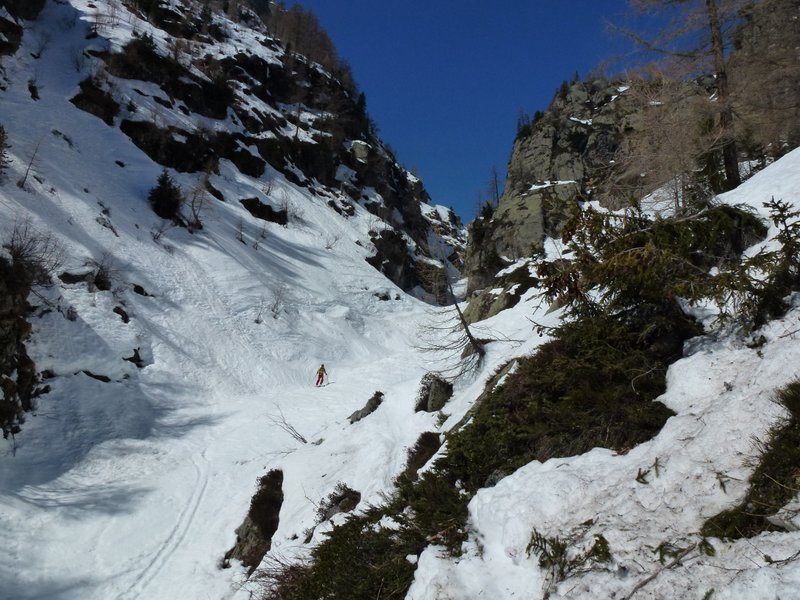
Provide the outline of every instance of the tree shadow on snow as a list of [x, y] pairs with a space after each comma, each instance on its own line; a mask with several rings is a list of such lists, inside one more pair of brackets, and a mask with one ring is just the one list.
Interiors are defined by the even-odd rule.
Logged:
[[68, 519], [79, 519], [99, 515], [113, 515], [122, 513], [131, 512], [130, 507], [135, 503], [137, 499], [147, 494], [152, 488], [140, 487], [119, 483], [103, 485], [94, 484], [88, 487], [77, 482], [73, 485], [49, 486], [45, 489], [30, 487], [24, 489], [14, 494], [17, 499], [38, 509], [45, 510], [58, 509], [60, 517]]
[[[93, 507], [101, 512], [114, 511], [122, 512], [140, 495], [148, 491], [132, 482], [126, 489], [120, 470], [121, 464], [130, 469], [131, 461], [153, 456], [153, 445], [147, 442], [166, 438], [175, 439], [185, 437], [196, 429], [213, 426], [220, 418], [212, 415], [185, 414], [186, 407], [179, 399], [196, 397], [203, 393], [201, 389], [179, 381], [165, 373], [161, 379], [143, 378], [138, 370], [125, 378], [104, 382], [80, 372], [50, 378], [51, 392], [40, 399], [37, 414], [31, 417], [14, 442], [0, 440], [0, 504], [4, 496], [15, 497], [45, 509], [62, 505], [55, 501], [49, 505], [47, 498], [66, 486], [76, 499], [75, 503], [84, 502], [82, 512], [90, 512]], [[92, 354], [114, 352], [99, 336], [95, 336]], [[96, 487], [95, 491], [81, 490], [80, 485]], [[91, 462], [86, 470], [81, 468], [87, 460]], [[72, 479], [83, 484], [70, 485]], [[66, 506], [73, 504], [67, 497]]]
[[19, 574], [8, 569], [0, 569], [0, 581], [3, 581], [3, 598], [18, 600], [74, 600], [87, 590], [96, 588], [97, 584], [87, 578], [73, 580], [66, 582], [60, 577], [58, 581], [45, 573], [40, 573], [40, 577], [35, 581], [20, 581]]
[[195, 246], [218, 250], [222, 248], [223, 252], [238, 262], [244, 269], [254, 273], [260, 273], [268, 263], [271, 275], [279, 275], [286, 280], [298, 279], [302, 274], [301, 264], [323, 270], [324, 266], [319, 259], [330, 254], [322, 249], [291, 242], [269, 230], [279, 225], [262, 223], [268, 228], [264, 234], [257, 228], [260, 221], [248, 219], [243, 232], [241, 218], [229, 211], [218, 211], [209, 230], [181, 236], [179, 246]]

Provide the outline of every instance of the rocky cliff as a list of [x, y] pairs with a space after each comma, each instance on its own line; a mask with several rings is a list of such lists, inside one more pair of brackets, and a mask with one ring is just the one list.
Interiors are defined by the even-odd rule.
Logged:
[[[461, 246], [462, 228], [454, 214], [446, 218], [420, 207], [430, 199], [421, 181], [401, 166], [389, 148], [378, 138], [366, 110], [365, 96], [359, 93], [348, 72], [338, 73], [305, 57], [274, 36], [255, 13], [242, 4], [230, 17], [208, 9], [209, 5], [195, 1], [165, 2], [126, 0], [120, 9], [98, 7], [86, 27], [86, 37], [95, 42], [74, 60], [76, 69], [89, 71], [71, 102], [123, 132], [153, 161], [181, 173], [206, 172], [220, 174], [220, 162], [230, 162], [240, 173], [264, 180], [264, 203], [279, 207], [282, 199], [269, 196], [269, 181], [276, 173], [326, 199], [333, 214], [348, 219], [357, 203], [375, 215], [373, 264], [404, 289], [427, 288], [429, 278], [420, 276], [416, 260], [429, 258], [429, 236], [445, 229], [452, 251]], [[11, 2], [1, 23], [6, 34], [6, 52], [14, 53], [26, 19], [36, 18], [43, 2]], [[134, 39], [122, 43], [104, 36], [124, 17], [134, 26]], [[217, 198], [222, 201], [242, 199]]]
[[26, 270], [10, 259], [0, 255], [0, 426], [4, 438], [19, 432], [21, 424], [24, 420], [23, 412], [32, 409], [32, 401], [36, 379], [35, 366], [27, 354], [23, 341], [30, 331], [30, 327], [25, 319], [28, 309], [27, 298], [31, 284]]
[[[637, 200], [675, 178], [681, 179], [681, 195], [703, 202], [723, 190], [719, 183], [719, 149], [713, 133], [715, 90], [714, 77], [698, 77], [696, 69], [678, 80], [653, 71], [627, 82], [599, 78], [562, 84], [548, 108], [519, 129], [511, 154], [504, 194], [495, 210], [488, 206], [470, 228], [470, 245], [465, 261], [470, 293], [488, 286], [498, 271], [520, 257], [528, 257], [540, 250], [545, 236], [557, 237], [566, 215], [579, 199], [606, 201]], [[796, 0], [777, 0], [749, 5], [741, 13], [737, 28], [731, 35], [731, 52], [726, 66], [730, 83], [736, 140], [743, 176], [799, 145], [797, 91], [800, 80], [800, 9]]]
[[[362, 239], [345, 241], [334, 235], [323, 241], [328, 251], [339, 243], [356, 243], [370, 250], [366, 261], [403, 289], [434, 303], [439, 298], [431, 282], [432, 259], [459, 264], [464, 238], [463, 227], [453, 212], [432, 205], [422, 182], [403, 167], [379, 137], [366, 109], [366, 100], [345, 68], [317, 63], [277, 37], [244, 3], [219, 4], [189, 0], [131, 0], [82, 4], [58, 3], [64, 31], [75, 32], [74, 55], [69, 57], [69, 73], [53, 73], [50, 46], [56, 35], [41, 31], [47, 4], [42, 0], [6, 0], [0, 9], [0, 56], [8, 57], [0, 67], [0, 88], [7, 90], [16, 74], [9, 67], [23, 51], [26, 59], [37, 64], [27, 86], [33, 106], [52, 90], [51, 79], [80, 79], [69, 102], [109, 126], [109, 143], [121, 131], [142, 154], [114, 161], [117, 169], [135, 171], [152, 160], [175, 177], [198, 182], [193, 189], [182, 188], [184, 203], [173, 224], [198, 229], [213, 202], [245, 206], [253, 220], [239, 223], [239, 236], [244, 243], [243, 229], [263, 230], [267, 220], [291, 228], [303, 228], [305, 207], [289, 201], [283, 182], [304, 190], [327, 206], [331, 220], [349, 220], [361, 209], [371, 214], [369, 230]], [[26, 362], [23, 342], [27, 333], [23, 317], [28, 289], [12, 284], [15, 265], [0, 265], [0, 367], [4, 398], [2, 418], [4, 432], [17, 427], [21, 410], [30, 409], [34, 366]], [[258, 182], [258, 193], [231, 194], [229, 182], [245, 177]], [[81, 143], [54, 127], [50, 133], [73, 150]], [[114, 231], [105, 211], [99, 222]], [[11, 147], [25, 140], [9, 137]], [[22, 41], [35, 51], [20, 50]], [[157, 182], [145, 181], [144, 190]]]
[[499, 269], [520, 257], [530, 256], [541, 249], [545, 235], [557, 236], [566, 214], [577, 201], [590, 198], [597, 194], [603, 177], [609, 170], [625, 129], [629, 126], [630, 105], [625, 95], [626, 87], [620, 83], [603, 79], [566, 83], [559, 89], [547, 111], [537, 114], [530, 124], [520, 129], [511, 154], [504, 193], [495, 211], [487, 207], [470, 228], [470, 248], [465, 260], [470, 292], [486, 287]]

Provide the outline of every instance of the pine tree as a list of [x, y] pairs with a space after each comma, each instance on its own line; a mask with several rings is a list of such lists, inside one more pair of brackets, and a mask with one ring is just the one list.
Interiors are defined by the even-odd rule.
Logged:
[[741, 182], [738, 167], [738, 154], [731, 95], [728, 83], [728, 55], [731, 45], [731, 32], [739, 21], [742, 8], [747, 4], [745, 0], [630, 0], [632, 6], [644, 14], [654, 15], [668, 22], [654, 38], [647, 38], [630, 31], [625, 32], [647, 53], [665, 56], [664, 63], [684, 77], [691, 78], [702, 72], [713, 74], [715, 89], [715, 111], [716, 149], [720, 150], [725, 177], [724, 188], [733, 189]]
[[158, 178], [156, 186], [149, 191], [148, 200], [155, 213], [162, 218], [167, 219], [179, 220], [179, 212], [184, 200], [183, 196], [180, 189], [174, 182], [165, 168]]
[[7, 138], [7, 134], [3, 126], [0, 124], [0, 180], [3, 177], [5, 170], [9, 163], [9, 160], [7, 152], [8, 146]]

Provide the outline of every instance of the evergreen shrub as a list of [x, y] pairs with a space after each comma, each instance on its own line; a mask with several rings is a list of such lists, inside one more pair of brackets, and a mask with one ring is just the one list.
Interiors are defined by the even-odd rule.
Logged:
[[417, 473], [436, 453], [442, 445], [440, 434], [433, 432], [423, 432], [418, 438], [413, 447], [409, 448], [406, 467], [399, 477], [412, 480], [416, 477]]
[[264, 598], [278, 600], [306, 600], [312, 598], [345, 598], [349, 600], [402, 599], [413, 579], [414, 567], [406, 558], [409, 554], [417, 555], [422, 548], [409, 546], [395, 530], [385, 528], [378, 524], [382, 514], [378, 509], [370, 509], [366, 514], [350, 518], [342, 524], [334, 527], [327, 540], [312, 549], [310, 563], [299, 567], [287, 566], [276, 571], [261, 574], [265, 589]]
[[[553, 340], [542, 345], [534, 355], [518, 361], [518, 368], [475, 408], [470, 425], [448, 439], [447, 468], [470, 492], [474, 492], [533, 460], [543, 461], [553, 457], [581, 454], [595, 447], [627, 448], [652, 438], [673, 413], [655, 400], [665, 389], [664, 378], [668, 365], [679, 357], [682, 341], [700, 331], [691, 321], [676, 313], [669, 318], [658, 315], [626, 322], [604, 315], [565, 324], [555, 331]], [[643, 336], [643, 329], [651, 326], [656, 320], [660, 320], [658, 337]], [[658, 343], [665, 338], [676, 341], [669, 344]]]
[[772, 428], [766, 441], [762, 443], [760, 459], [749, 481], [749, 488], [743, 500], [734, 508], [722, 512], [707, 520], [700, 531], [703, 536], [733, 539], [749, 538], [766, 531], [780, 531], [784, 529], [768, 519], [798, 494], [797, 475], [800, 470], [800, 380], [796, 380], [777, 392], [777, 399], [789, 412], [785, 420]]
[[722, 321], [737, 316], [746, 319], [751, 315], [736, 312], [752, 293], [754, 262], [740, 260], [741, 251], [765, 236], [767, 229], [749, 208], [718, 206], [705, 208], [694, 214], [667, 219], [654, 219], [635, 211], [622, 215], [597, 212], [591, 209], [577, 210], [564, 225], [563, 237], [569, 248], [569, 260], [540, 262], [538, 268], [544, 299], [566, 305], [568, 314], [579, 318], [592, 316], [601, 312], [625, 319], [638, 314], [670, 314], [680, 310], [678, 297], [691, 304], [714, 299], [720, 308]]
[[180, 210], [184, 202], [184, 198], [180, 189], [174, 182], [168, 172], [164, 169], [158, 178], [156, 186], [149, 191], [148, 200], [155, 213], [162, 218], [176, 221], [180, 221]]

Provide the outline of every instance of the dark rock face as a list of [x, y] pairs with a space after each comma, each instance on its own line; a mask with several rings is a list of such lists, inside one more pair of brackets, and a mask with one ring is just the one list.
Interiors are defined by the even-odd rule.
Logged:
[[361, 493], [340, 482], [330, 495], [323, 500], [320, 504], [317, 515], [319, 521], [322, 522], [329, 520], [337, 514], [350, 512], [356, 508], [361, 499]]
[[364, 418], [375, 411], [383, 401], [384, 395], [381, 391], [376, 391], [363, 408], [356, 411], [349, 416], [348, 420], [352, 424]]
[[288, 215], [286, 210], [275, 210], [270, 205], [262, 203], [258, 198], [246, 198], [239, 201], [254, 217], [267, 221], [276, 223], [285, 226], [288, 222]]
[[20, 266], [13, 264], [0, 256], [0, 424], [4, 437], [19, 432], [19, 424], [24, 421], [23, 413], [31, 409], [36, 379], [34, 362], [27, 355], [23, 341], [30, 331], [30, 326], [24, 319], [28, 309], [27, 298], [30, 288], [30, 281]]
[[254, 572], [271, 546], [272, 537], [277, 530], [279, 523], [279, 515], [283, 500], [282, 486], [283, 480], [283, 472], [279, 470], [271, 470], [259, 480], [259, 489], [251, 500], [250, 509], [242, 524], [236, 529], [237, 539], [236, 545], [226, 553], [223, 560], [223, 566], [230, 566], [230, 559], [238, 559], [248, 568], [248, 576]]
[[2, 4], [8, 11], [11, 15], [19, 19], [26, 19], [28, 20], [35, 19], [44, 7], [45, 3], [45, 0], [4, 0]]
[[494, 279], [491, 283], [491, 289], [487, 288], [482, 290], [476, 297], [472, 298], [464, 312], [464, 316], [468, 323], [473, 323], [491, 317], [508, 308], [515, 306], [520, 300], [525, 291], [536, 285], [538, 280], [530, 273], [527, 266], [523, 266], [509, 273]]
[[215, 161], [217, 156], [212, 146], [199, 135], [171, 127], [162, 129], [152, 123], [141, 121], [134, 121], [125, 119], [120, 124], [121, 131], [130, 137], [134, 144], [152, 159], [160, 164], [174, 169], [180, 172], [199, 172]]
[[421, 381], [420, 387], [415, 408], [416, 412], [422, 411], [431, 412], [436, 412], [442, 409], [453, 394], [453, 384], [432, 373], [427, 373]]
[[74, 105], [81, 109], [101, 118], [106, 124], [113, 126], [115, 117], [119, 114], [120, 106], [109, 93], [101, 89], [90, 79], [86, 79], [80, 83], [80, 93], [70, 100]]
[[32, 20], [36, 18], [44, 7], [46, 0], [4, 0], [0, 5], [6, 9], [12, 18], [8, 18], [0, 17], [0, 56], [5, 55], [11, 55], [15, 53], [19, 47], [23, 33], [23, 28], [21, 23], [14, 20]]
[[11, 55], [15, 53], [18, 48], [22, 38], [23, 29], [19, 24], [4, 18], [0, 18], [0, 55]]
[[[383, 220], [384, 231], [374, 237], [377, 255], [368, 261], [403, 289], [428, 288], [430, 301], [441, 299], [420, 271], [430, 257], [429, 240], [431, 234], [454, 241], [444, 258], [461, 268], [462, 226], [454, 216], [449, 224], [442, 215], [424, 214], [420, 204], [431, 200], [420, 181], [401, 166], [390, 149], [380, 140], [366, 111], [366, 102], [347, 77], [340, 79], [271, 38], [268, 31], [253, 14], [243, 18], [265, 46], [276, 53], [268, 58], [246, 49], [227, 56], [189, 52], [188, 48], [226, 39], [225, 27], [217, 27], [200, 13], [178, 6], [157, 3], [141, 17], [175, 39], [168, 40], [169, 53], [148, 34], [135, 35], [120, 51], [90, 50], [91, 55], [101, 61], [106, 72], [84, 82], [72, 102], [78, 107], [121, 129], [142, 152], [160, 165], [182, 172], [216, 171], [222, 158], [231, 161], [242, 174], [258, 179], [271, 167], [295, 185], [305, 187], [312, 193], [330, 200], [329, 204], [343, 219], [354, 215], [359, 204]], [[157, 85], [157, 90], [125, 92], [113, 84], [115, 78], [147, 81]], [[159, 113], [175, 113], [178, 119], [152, 119], [137, 108], [142, 99], [159, 104]], [[195, 113], [218, 121], [214, 125], [196, 128], [180, 125]], [[264, 212], [250, 203], [248, 211]], [[269, 221], [281, 216], [261, 215]]]
[[385, 229], [371, 238], [376, 250], [376, 254], [366, 259], [368, 263], [383, 273], [398, 286], [404, 289], [409, 289], [418, 284], [419, 279], [414, 269], [414, 265], [410, 256], [408, 246], [401, 233], [396, 230]]

